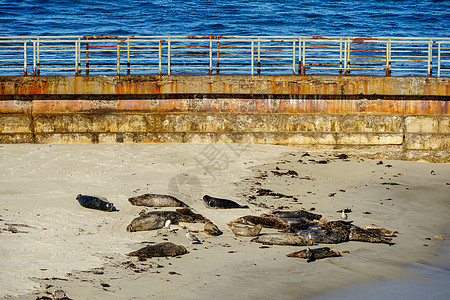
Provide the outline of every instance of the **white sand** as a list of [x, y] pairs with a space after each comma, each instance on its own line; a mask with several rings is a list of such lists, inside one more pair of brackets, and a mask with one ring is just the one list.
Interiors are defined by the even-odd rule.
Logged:
[[[348, 161], [336, 160], [324, 165], [311, 163], [308, 159], [325, 160], [331, 156], [310, 151], [311, 157], [301, 157], [305, 150], [271, 145], [187, 144], [102, 144], [98, 145], [0, 145], [0, 204], [0, 298], [34, 299], [61, 288], [73, 299], [146, 299], [151, 295], [173, 299], [209, 298], [220, 294], [220, 298], [297, 299], [355, 282], [377, 278], [389, 279], [403, 277], [405, 264], [417, 262], [433, 264], [442, 240], [433, 236], [443, 235], [450, 211], [450, 165], [384, 160], [382, 165], [376, 165], [379, 160], [363, 159], [352, 156]], [[400, 232], [394, 240], [395, 245], [349, 242], [331, 246], [339, 251], [348, 250], [342, 257], [321, 260], [308, 264], [302, 259], [289, 258], [284, 255], [305, 247], [277, 246], [260, 248], [261, 244], [250, 243], [250, 238], [235, 238], [225, 223], [247, 214], [257, 215], [271, 210], [250, 204], [251, 209], [213, 210], [204, 207], [200, 197], [205, 194], [232, 199], [244, 205], [256, 181], [261, 182], [261, 187], [298, 198], [298, 204], [286, 198], [261, 197], [251, 202], [277, 206], [285, 205], [293, 209], [316, 207], [314, 211], [329, 219], [339, 218], [338, 209], [352, 208], [349, 219], [359, 226], [372, 223]], [[128, 233], [126, 227], [142, 208], [130, 205], [127, 198], [149, 192], [176, 195], [189, 204], [198, 212], [214, 221], [225, 234], [212, 238], [203, 233], [197, 234], [205, 243], [191, 246], [180, 229], [178, 235], [158, 236], [156, 231]], [[161, 242], [165, 239], [187, 246], [189, 253], [179, 258], [156, 258], [140, 262], [123, 254], [144, 246], [141, 241]], [[117, 206], [118, 212], [102, 212], [81, 207], [74, 198], [80, 193], [105, 197]], [[277, 166], [281, 171], [294, 170], [301, 176], [310, 176], [312, 181], [271, 174]], [[265, 171], [269, 174], [266, 180], [254, 179]], [[10, 223], [19, 233], [7, 231]], [[394, 182], [400, 185], [382, 185], [386, 182]], [[276, 231], [263, 229], [263, 233]]]

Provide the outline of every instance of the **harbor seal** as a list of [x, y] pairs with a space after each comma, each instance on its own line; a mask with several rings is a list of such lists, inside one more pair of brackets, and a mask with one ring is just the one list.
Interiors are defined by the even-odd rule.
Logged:
[[392, 239], [384, 236], [379, 235], [375, 233], [344, 221], [330, 221], [320, 226], [326, 230], [338, 232], [344, 235], [348, 240], [355, 241], [367, 242], [376, 243], [384, 243], [391, 244]]
[[395, 231], [392, 231], [374, 224], [371, 224], [367, 225], [361, 226], [362, 229], [365, 229], [375, 233], [381, 236], [395, 237], [394, 236], [399, 232]]
[[133, 205], [137, 206], [160, 207], [187, 207], [188, 205], [174, 197], [169, 195], [147, 193], [142, 195], [129, 198], [128, 201]]
[[274, 216], [280, 218], [302, 218], [310, 220], [320, 220], [322, 217], [322, 215], [313, 213], [303, 210], [298, 210], [296, 211], [274, 211], [269, 214], [269, 215]]
[[349, 236], [349, 240], [354, 241], [358, 241], [374, 243], [382, 243], [391, 244], [392, 242], [392, 238], [381, 236], [378, 234], [365, 229], [363, 229], [357, 226], [351, 226], [350, 229]]
[[193, 222], [203, 223], [207, 220], [206, 219], [203, 215], [195, 213], [189, 208], [180, 208], [176, 209], [176, 211], [184, 215], [187, 215], [192, 217], [193, 218]]
[[249, 208], [249, 206], [245, 205], [241, 205], [231, 200], [218, 198], [212, 197], [206, 194], [203, 198], [204, 204], [209, 208], [218, 208], [222, 209], [239, 208]]
[[232, 222], [230, 222], [227, 224], [232, 231], [236, 236], [253, 237], [258, 235], [261, 231], [262, 229], [262, 225], [260, 224], [252, 226], [254, 227], [242, 226], [237, 226]]
[[274, 217], [263, 217], [250, 215], [246, 215], [235, 220], [233, 223], [239, 223], [247, 225], [256, 225], [260, 224], [264, 227], [269, 228], [281, 229], [283, 230], [288, 229], [290, 225], [282, 220], [278, 218]]
[[310, 248], [288, 254], [286, 254], [286, 256], [291, 257], [296, 257], [303, 258], [307, 259], [307, 263], [315, 260], [324, 258], [329, 257], [336, 257], [340, 256], [340, 254], [337, 250], [331, 249], [328, 247], [321, 247], [323, 248], [310, 249]]
[[277, 233], [273, 234], [265, 234], [257, 237], [251, 240], [252, 242], [256, 242], [265, 244], [274, 245], [285, 245], [304, 246], [308, 245], [310, 246], [314, 244], [314, 240], [302, 237], [292, 233]]
[[348, 240], [346, 235], [343, 234], [338, 232], [331, 231], [321, 228], [310, 228], [312, 229], [304, 230], [299, 230], [295, 231], [296, 234], [303, 237], [311, 239], [313, 239], [315, 243], [322, 244], [335, 244], [343, 242]]
[[217, 236], [221, 234], [221, 232], [219, 228], [211, 221], [206, 219], [204, 227], [204, 231], [209, 235], [213, 236]]
[[127, 231], [129, 232], [144, 231], [150, 230], [157, 229], [164, 227], [166, 220], [162, 217], [158, 215], [154, 214], [150, 215], [139, 216], [131, 221], [130, 225], [127, 226]]
[[81, 206], [88, 208], [100, 210], [105, 211], [112, 211], [113, 207], [114, 207], [113, 203], [106, 201], [103, 200], [97, 197], [79, 194], [76, 198]]
[[300, 218], [279, 218], [284, 222], [285, 222], [290, 225], [289, 226], [288, 231], [293, 232], [297, 231], [298, 230], [306, 230], [310, 228], [311, 226], [315, 225], [314, 222], [308, 219]]
[[191, 216], [189, 215], [185, 215], [175, 211], [153, 211], [142, 214], [141, 215], [141, 216], [145, 216], [156, 215], [162, 217], [165, 221], [170, 219], [172, 224], [177, 225], [181, 222], [195, 223], [195, 219]]
[[136, 251], [131, 252], [126, 254], [128, 256], [136, 256], [140, 258], [164, 257], [171, 256], [176, 256], [186, 254], [188, 250], [184, 246], [175, 244], [170, 242], [164, 242], [154, 245], [150, 245], [142, 248]]

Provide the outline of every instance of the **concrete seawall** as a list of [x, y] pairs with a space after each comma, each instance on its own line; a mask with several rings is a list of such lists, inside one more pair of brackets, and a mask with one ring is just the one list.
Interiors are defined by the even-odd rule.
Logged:
[[450, 162], [450, 139], [449, 116], [450, 83], [448, 78], [339, 76], [183, 76], [170, 76], [10, 77], [0, 77], [0, 143], [63, 143], [202, 142], [267, 143], [313, 148], [359, 150], [387, 153], [400, 158]]

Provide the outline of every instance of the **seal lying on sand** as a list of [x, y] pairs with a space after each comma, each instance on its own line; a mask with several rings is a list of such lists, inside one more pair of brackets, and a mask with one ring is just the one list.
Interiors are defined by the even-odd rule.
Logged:
[[285, 229], [289, 228], [289, 224], [288, 224], [280, 219], [275, 217], [262, 217], [258, 216], [246, 215], [235, 220], [233, 223], [239, 223], [247, 225], [256, 225], [260, 224], [264, 227], [269, 228], [281, 229], [285, 230]]
[[145, 216], [156, 215], [162, 217], [165, 221], [170, 219], [172, 224], [177, 225], [180, 223], [178, 222], [183, 222], [194, 223], [195, 219], [191, 216], [189, 215], [185, 215], [175, 211], [153, 211], [145, 213], [139, 215], [141, 216]]
[[348, 240], [357, 241], [376, 243], [386, 243], [390, 244], [392, 241], [392, 239], [384, 236], [381, 236], [375, 233], [368, 230], [363, 229], [355, 225], [349, 223], [345, 221], [330, 221], [320, 226], [326, 230], [338, 232], [346, 236]]
[[114, 207], [113, 203], [108, 202], [101, 199], [97, 197], [79, 194], [76, 198], [81, 206], [88, 208], [100, 210], [105, 211], [111, 211]]
[[351, 226], [350, 229], [349, 236], [349, 240], [354, 241], [358, 241], [376, 243], [384, 243], [391, 244], [392, 242], [392, 238], [384, 237], [386, 236], [381, 236], [376, 233], [361, 228], [356, 226]]
[[251, 237], [256, 236], [261, 232], [262, 226], [261, 224], [255, 225], [253, 227], [243, 226], [236, 226], [234, 223], [230, 222], [227, 224], [234, 234], [237, 236]]
[[335, 257], [340, 256], [340, 254], [337, 250], [331, 249], [328, 247], [324, 247], [322, 248], [310, 249], [310, 248], [288, 254], [286, 254], [286, 256], [291, 257], [296, 257], [303, 258], [307, 259], [308, 262], [323, 258], [330, 257]]
[[312, 229], [304, 230], [299, 230], [295, 231], [296, 234], [303, 237], [311, 239], [313, 239], [315, 243], [333, 244], [340, 243], [346, 241], [347, 241], [347, 236], [344, 234], [338, 232], [332, 231], [327, 230], [322, 228], [310, 228]]
[[187, 207], [188, 205], [174, 197], [169, 195], [155, 194], [149, 193], [138, 196], [129, 198], [128, 201], [133, 205], [139, 206], [160, 207]]
[[220, 235], [221, 233], [220, 229], [211, 221], [206, 219], [204, 227], [204, 231], [209, 235], [216, 236]]
[[374, 224], [371, 224], [367, 225], [361, 226], [361, 228], [375, 233], [381, 236], [395, 237], [394, 236], [399, 232], [395, 231], [392, 231]]
[[195, 213], [189, 208], [180, 208], [176, 209], [176, 211], [184, 215], [188, 215], [192, 217], [193, 217], [193, 222], [204, 223], [206, 220], [206, 218], [200, 214]]
[[295, 211], [274, 211], [269, 215], [274, 216], [280, 218], [302, 218], [310, 220], [318, 220], [322, 218], [322, 215], [313, 213], [303, 210], [299, 210]]
[[219, 208], [223, 209], [236, 208], [249, 208], [249, 206], [245, 205], [241, 205], [231, 200], [218, 198], [212, 197], [206, 195], [202, 198], [205, 204], [208, 208]]
[[130, 225], [128, 225], [127, 230], [129, 232], [144, 231], [162, 228], [165, 224], [166, 220], [162, 217], [158, 215], [154, 214], [150, 215], [142, 216], [133, 219]]
[[314, 244], [314, 240], [302, 237], [295, 234], [289, 233], [276, 233], [274, 234], [265, 234], [257, 237], [251, 240], [253, 242], [257, 242], [265, 244], [274, 245], [285, 245], [304, 246], [309, 245], [309, 246]]
[[187, 249], [184, 246], [175, 244], [170, 242], [164, 242], [157, 244], [144, 247], [136, 251], [131, 252], [126, 254], [128, 256], [137, 256], [141, 258], [162, 257], [182, 255], [187, 253]]
[[310, 228], [312, 226], [316, 223], [308, 219], [302, 218], [281, 218], [279, 219], [288, 224], [289, 224], [289, 228], [288, 231], [293, 232], [297, 231], [298, 230], [306, 230]]

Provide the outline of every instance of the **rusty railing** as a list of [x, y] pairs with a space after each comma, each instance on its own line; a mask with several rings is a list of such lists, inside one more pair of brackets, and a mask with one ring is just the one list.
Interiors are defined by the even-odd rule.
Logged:
[[446, 77], [450, 76], [450, 38], [338, 37], [275, 37], [253, 36], [240, 37], [210, 36], [203, 37], [191, 36], [142, 36], [138, 37], [74, 36], [44, 36], [40, 37], [0, 37], [0, 76], [19, 75], [60, 75], [65, 76], [80, 75], [169, 74], [246, 74], [250, 75], [271, 74], [303, 75], [326, 74], [389, 76], [429, 76]]

